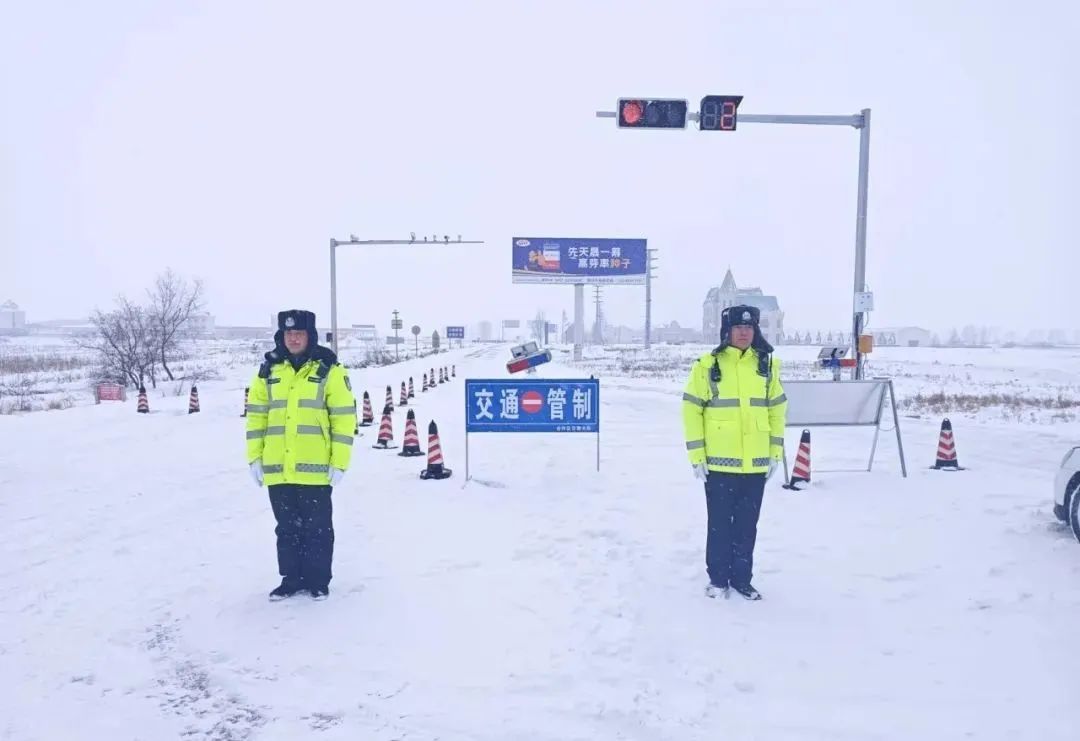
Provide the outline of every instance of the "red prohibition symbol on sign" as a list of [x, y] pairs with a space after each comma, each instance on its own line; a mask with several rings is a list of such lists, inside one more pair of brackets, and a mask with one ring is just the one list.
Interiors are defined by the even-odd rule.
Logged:
[[529, 390], [522, 395], [520, 404], [523, 411], [531, 414], [539, 412], [543, 405], [543, 400], [541, 394], [537, 391], [533, 390]]

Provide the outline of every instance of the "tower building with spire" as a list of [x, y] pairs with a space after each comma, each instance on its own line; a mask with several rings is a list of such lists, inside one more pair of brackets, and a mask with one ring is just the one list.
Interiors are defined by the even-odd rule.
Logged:
[[721, 313], [727, 307], [738, 305], [750, 305], [759, 308], [761, 317], [760, 324], [762, 332], [771, 344], [779, 344], [783, 338], [783, 325], [784, 313], [780, 310], [776, 296], [764, 294], [760, 287], [738, 287], [729, 267], [720, 286], [710, 289], [703, 304], [703, 323], [702, 327], [703, 341], [710, 344], [720, 343]]

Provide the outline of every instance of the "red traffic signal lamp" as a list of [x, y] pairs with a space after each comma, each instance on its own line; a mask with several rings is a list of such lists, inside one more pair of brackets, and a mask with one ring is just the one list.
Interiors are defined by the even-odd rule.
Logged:
[[685, 129], [686, 125], [688, 106], [686, 99], [655, 99], [621, 98], [618, 100], [617, 117], [617, 126], [621, 128]]
[[699, 116], [699, 130], [718, 131], [735, 131], [737, 123], [737, 109], [743, 98], [741, 95], [709, 95], [702, 98]]

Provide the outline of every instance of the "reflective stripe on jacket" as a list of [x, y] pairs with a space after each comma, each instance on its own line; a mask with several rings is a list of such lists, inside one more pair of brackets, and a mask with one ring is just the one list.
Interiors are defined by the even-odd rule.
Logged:
[[[706, 463], [710, 470], [737, 473], [765, 473], [771, 460], [782, 460], [787, 403], [780, 377], [780, 361], [774, 356], [771, 361], [770, 379], [760, 375], [758, 352], [750, 348], [745, 352], [729, 346], [717, 355], [710, 353], [702, 356], [693, 363], [683, 394], [683, 417], [686, 449], [691, 464]], [[719, 383], [713, 380], [713, 370], [718, 362], [720, 373]]]
[[[249, 463], [262, 460], [265, 485], [286, 484], [328, 485], [330, 467], [347, 470], [350, 463], [356, 420], [355, 400], [344, 368], [337, 363], [327, 366], [316, 360], [310, 360], [297, 371], [288, 361], [272, 364], [267, 378], [257, 375], [250, 385], [247, 409], [247, 458]], [[320, 378], [320, 366], [325, 374]]]

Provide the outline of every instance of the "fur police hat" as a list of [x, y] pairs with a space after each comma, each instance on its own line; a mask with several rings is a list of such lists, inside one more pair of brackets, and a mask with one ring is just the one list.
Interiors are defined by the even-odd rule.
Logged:
[[303, 330], [312, 333], [316, 333], [316, 318], [314, 313], [306, 310], [293, 309], [284, 311], [278, 312], [278, 329], [283, 331], [290, 330]]
[[731, 342], [731, 331], [733, 326], [749, 326], [753, 328], [754, 332], [752, 347], [762, 353], [771, 353], [775, 349], [766, 340], [760, 329], [760, 310], [756, 307], [748, 305], [739, 305], [724, 309], [721, 315], [721, 347], [729, 346]]

